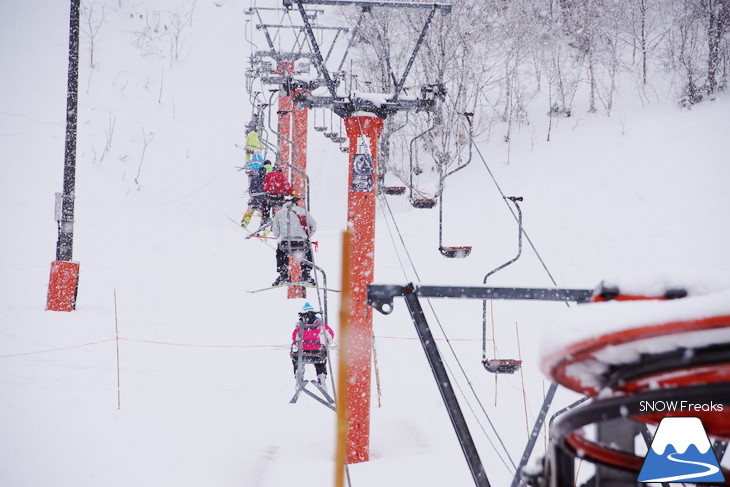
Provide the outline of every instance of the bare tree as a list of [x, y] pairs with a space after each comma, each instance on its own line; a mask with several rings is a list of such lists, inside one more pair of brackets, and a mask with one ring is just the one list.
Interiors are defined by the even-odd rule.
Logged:
[[94, 60], [95, 44], [95, 40], [98, 33], [104, 20], [105, 10], [103, 5], [100, 10], [100, 13], [98, 8], [94, 11], [97, 4], [94, 0], [89, 6], [87, 1], [85, 1], [81, 8], [81, 16], [82, 20], [81, 27], [81, 32], [89, 39], [89, 66], [93, 69], [95, 66]]

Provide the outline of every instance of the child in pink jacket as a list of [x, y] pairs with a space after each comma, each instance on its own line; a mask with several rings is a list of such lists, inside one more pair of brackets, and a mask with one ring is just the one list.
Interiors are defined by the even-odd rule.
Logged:
[[[301, 349], [305, 351], [305, 356], [315, 356], [320, 355], [316, 352], [321, 352], [321, 356], [317, 358], [314, 364], [319, 384], [325, 386], [327, 373], [326, 370], [326, 349], [328, 341], [334, 338], [334, 331], [316, 315], [320, 314], [312, 306], [309, 302], [306, 302], [302, 310], [299, 314], [299, 319], [292, 333], [292, 342], [298, 347], [301, 332]], [[296, 375], [298, 362], [298, 354], [292, 352], [291, 356], [295, 375]], [[329, 337], [323, 336], [325, 331], [330, 335]]]

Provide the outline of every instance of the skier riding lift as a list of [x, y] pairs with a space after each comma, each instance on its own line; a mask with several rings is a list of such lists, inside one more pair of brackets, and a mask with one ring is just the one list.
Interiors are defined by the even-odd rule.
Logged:
[[248, 189], [249, 195], [248, 207], [242, 219], [241, 224], [244, 228], [249, 225], [251, 218], [255, 211], [259, 212], [261, 216], [261, 226], [265, 225], [268, 220], [268, 215], [265, 215], [265, 201], [266, 195], [264, 191], [264, 181], [266, 174], [266, 168], [262, 165], [259, 166], [255, 173], [249, 175], [249, 185]]
[[[285, 197], [292, 194], [292, 187], [280, 166], [276, 166], [273, 171], [267, 173], [264, 183], [264, 190], [266, 194], [267, 209], [271, 211], [271, 216], [275, 215], [284, 202]], [[266, 161], [264, 165], [270, 165], [270, 161]]]
[[[316, 315], [321, 314], [309, 302], [305, 303], [299, 314], [299, 319], [292, 333], [292, 346], [290, 355], [296, 380], [298, 368], [299, 350], [301, 342], [302, 358], [302, 366], [307, 363], [314, 364], [319, 386], [326, 390], [327, 372], [326, 368], [328, 343], [334, 338], [334, 331]], [[324, 334], [329, 333], [329, 338]]]
[[252, 158], [255, 152], [262, 150], [264, 148], [264, 144], [261, 141], [257, 129], [257, 120], [252, 120], [246, 127], [246, 137], [245, 148], [246, 162], [249, 162]]
[[272, 220], [271, 228], [273, 236], [278, 238], [276, 253], [276, 268], [279, 275], [272, 285], [277, 286], [290, 282], [289, 271], [289, 253], [293, 254], [297, 259], [302, 260], [301, 267], [302, 271], [301, 282], [309, 284], [317, 285], [311, 274], [313, 257], [312, 258], [311, 239], [316, 230], [316, 221], [306, 209], [296, 204], [301, 198], [292, 196], [276, 214]]

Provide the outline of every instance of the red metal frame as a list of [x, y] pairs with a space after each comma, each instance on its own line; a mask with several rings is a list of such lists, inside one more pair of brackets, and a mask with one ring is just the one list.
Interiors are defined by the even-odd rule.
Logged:
[[[596, 395], [597, 391], [592, 387], [581, 384], [577, 378], [570, 376], [567, 372], [567, 368], [571, 365], [591, 358], [594, 353], [607, 347], [619, 345], [645, 339], [673, 334], [730, 327], [730, 314], [708, 318], [673, 322], [663, 324], [640, 327], [608, 333], [597, 337], [588, 339], [571, 345], [543, 361], [543, 369], [557, 382], [577, 392], [590, 396]], [[683, 385], [693, 383], [691, 377], [687, 377]]]

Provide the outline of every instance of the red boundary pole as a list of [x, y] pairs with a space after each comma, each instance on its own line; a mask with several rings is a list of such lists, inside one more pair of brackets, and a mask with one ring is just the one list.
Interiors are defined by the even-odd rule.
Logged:
[[[372, 283], [374, 270], [377, 151], [378, 142], [383, 126], [383, 120], [375, 116], [352, 116], [344, 119], [349, 142], [348, 213], [348, 227], [352, 232], [352, 249], [350, 278], [352, 286], [349, 335], [348, 406], [347, 457], [348, 464], [369, 461], [372, 331], [372, 315], [366, 301], [367, 285]], [[370, 143], [358, 150], [359, 141]]]

